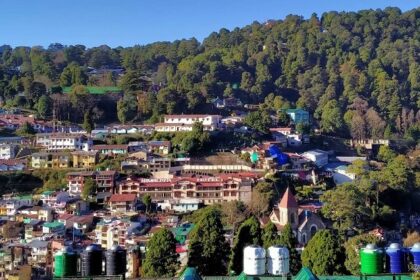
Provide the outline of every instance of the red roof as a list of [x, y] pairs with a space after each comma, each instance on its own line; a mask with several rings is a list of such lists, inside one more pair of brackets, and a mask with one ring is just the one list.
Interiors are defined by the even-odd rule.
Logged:
[[279, 204], [279, 207], [282, 208], [298, 208], [298, 205], [296, 200], [289, 188], [287, 188]]
[[23, 164], [25, 165], [26, 164], [26, 160], [24, 159], [0, 159], [0, 165], [15, 166], [13, 165]]
[[104, 150], [119, 149], [126, 150], [128, 149], [128, 145], [94, 145], [92, 149], [95, 150]]
[[135, 200], [136, 198], [136, 194], [113, 194], [110, 199], [110, 202], [130, 202]]

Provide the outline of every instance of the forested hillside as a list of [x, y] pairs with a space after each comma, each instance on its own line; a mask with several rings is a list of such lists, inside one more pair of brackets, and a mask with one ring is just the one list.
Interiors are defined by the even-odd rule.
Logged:
[[[119, 84], [124, 90], [124, 99], [118, 102], [119, 118], [125, 121], [157, 121], [160, 115], [166, 113], [190, 113], [211, 110], [209, 104], [215, 97], [238, 97], [245, 103], [265, 103], [262, 110], [274, 112], [280, 108], [295, 107], [305, 108], [311, 112], [322, 130], [327, 133], [339, 133], [357, 138], [387, 138], [395, 134], [414, 140], [418, 138], [420, 118], [420, 8], [403, 13], [398, 8], [388, 8], [384, 10], [370, 10], [346, 13], [331, 12], [305, 19], [299, 16], [289, 16], [282, 20], [263, 23], [255, 22], [245, 27], [232, 30], [222, 29], [217, 33], [212, 33], [201, 43], [194, 39], [170, 42], [159, 42], [143, 46], [110, 48], [106, 46], [87, 48], [81, 45], [67, 46], [52, 44], [46, 49], [39, 47], [0, 47], [0, 95], [8, 106], [23, 106], [37, 108], [50, 103], [44, 96], [61, 90], [54, 86], [92, 85], [110, 86]], [[112, 74], [88, 76], [89, 67], [97, 68], [125, 68], [125, 75], [121, 78]], [[76, 101], [68, 105], [80, 110], [97, 110], [99, 122], [104, 110], [94, 104], [81, 107]], [[80, 88], [72, 94], [77, 97], [84, 91]], [[146, 83], [145, 76], [151, 78], [151, 82]], [[77, 102], [84, 102], [82, 97]]]

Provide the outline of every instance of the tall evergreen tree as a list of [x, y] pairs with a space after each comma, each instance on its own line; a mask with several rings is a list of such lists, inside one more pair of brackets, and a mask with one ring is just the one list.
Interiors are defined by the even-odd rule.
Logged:
[[91, 112], [85, 112], [84, 116], [83, 127], [88, 133], [92, 133], [90, 132], [94, 129], [94, 125], [92, 117]]
[[209, 212], [205, 212], [191, 233], [190, 243], [189, 247], [190, 249], [188, 262], [188, 266], [196, 267], [201, 275], [226, 275], [227, 263], [227, 258], [229, 250], [229, 246], [225, 240], [224, 233], [219, 210], [212, 208]]
[[283, 246], [288, 248], [290, 257], [290, 270], [292, 274], [296, 274], [300, 269], [301, 267], [301, 263], [299, 254], [296, 249], [297, 243], [298, 243], [291, 226], [288, 222], [282, 230], [281, 233], [278, 243], [278, 245]]
[[344, 264], [344, 254], [342, 246], [340, 245], [336, 236], [329, 230], [320, 230], [311, 238], [301, 256], [302, 260], [302, 265], [311, 269], [314, 274], [319, 275], [333, 275], [343, 273], [344, 271], [343, 262]]
[[234, 244], [231, 251], [231, 256], [229, 266], [229, 272], [233, 272], [237, 275], [243, 271], [243, 251], [246, 246], [251, 245], [262, 245], [261, 238], [261, 231], [259, 223], [255, 216], [251, 216], [251, 217], [244, 221], [239, 228], [237, 232], [234, 240]]
[[279, 245], [280, 243], [280, 236], [278, 233], [277, 227], [270, 221], [263, 229], [262, 232], [262, 238], [263, 247], [266, 248], [267, 248], [274, 245]]
[[178, 268], [179, 262], [178, 264], [177, 258], [178, 256], [176, 252], [176, 241], [172, 233], [168, 229], [164, 228], [154, 234], [150, 240], [147, 245], [146, 252], [146, 257], [143, 264], [143, 272], [144, 276], [149, 277], [173, 277]]

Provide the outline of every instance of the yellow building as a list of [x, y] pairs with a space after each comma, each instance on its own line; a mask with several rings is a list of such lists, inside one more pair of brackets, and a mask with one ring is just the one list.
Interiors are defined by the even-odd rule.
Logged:
[[6, 204], [0, 204], [0, 216], [6, 216], [7, 214], [7, 209]]
[[70, 166], [70, 158], [69, 154], [65, 153], [51, 152], [40, 152], [38, 153], [33, 153], [31, 156], [31, 164], [32, 168], [40, 169], [41, 168], [69, 168]]
[[98, 152], [96, 151], [76, 151], [71, 153], [73, 158], [73, 167], [78, 168], [93, 168], [96, 164], [98, 161]]

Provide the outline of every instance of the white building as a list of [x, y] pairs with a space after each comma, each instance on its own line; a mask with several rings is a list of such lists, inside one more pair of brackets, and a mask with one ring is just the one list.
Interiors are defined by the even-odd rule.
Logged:
[[318, 149], [314, 149], [316, 150], [311, 150], [306, 152], [302, 154], [302, 156], [316, 164], [319, 167], [321, 167], [327, 164], [328, 164], [328, 153], [325, 151], [320, 150]]
[[218, 115], [180, 115], [164, 115], [164, 123], [159, 123], [155, 125], [155, 130], [161, 132], [169, 132], [188, 131], [192, 131], [194, 123], [199, 122], [203, 124], [205, 130], [209, 131], [213, 131], [221, 127], [221, 122], [222, 116]]
[[24, 197], [20, 197], [13, 199], [9, 200], [6, 202], [6, 206], [7, 216], [14, 216], [17, 212], [18, 209], [24, 206], [32, 206], [32, 198], [30, 197], [22, 196]]
[[14, 144], [4, 144], [0, 145], [0, 159], [6, 159], [6, 160], [15, 158], [17, 153], [19, 149], [19, 146]]
[[91, 139], [81, 134], [52, 134], [49, 133], [45, 134], [36, 134], [36, 144], [49, 150], [59, 151], [60, 150], [71, 150], [69, 151], [80, 150], [89, 151], [91, 148], [93, 143]]
[[166, 200], [162, 202], [157, 202], [158, 206], [160, 206], [162, 210], [166, 210], [178, 212], [182, 213], [186, 212], [195, 211], [199, 209], [202, 204], [199, 199], [195, 199], [191, 198], [193, 199], [182, 199]]
[[352, 182], [355, 178], [355, 174], [353, 173], [348, 172], [348, 165], [342, 165], [335, 167], [332, 171], [333, 179], [336, 185], [339, 185], [348, 182]]

